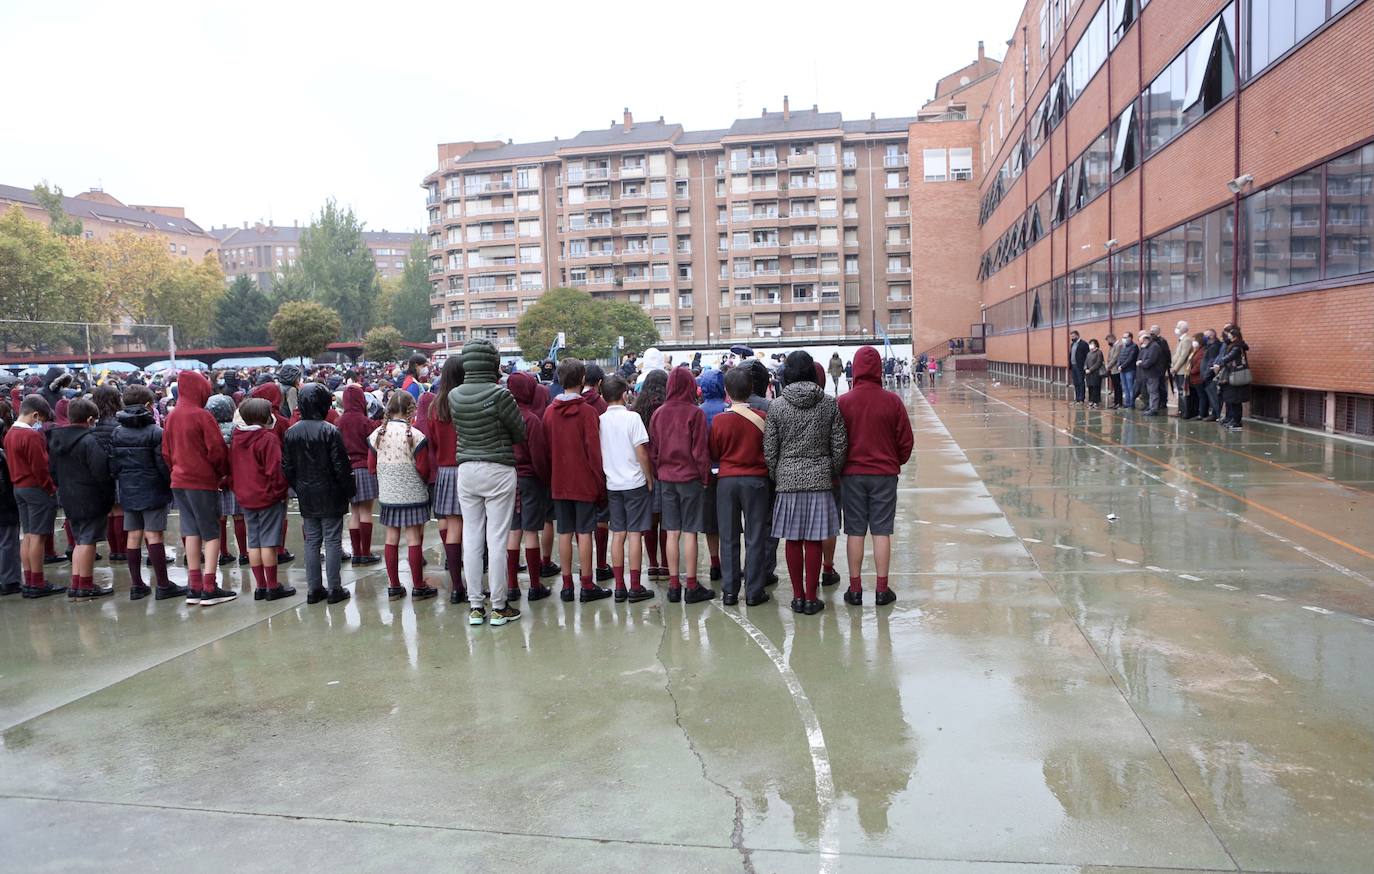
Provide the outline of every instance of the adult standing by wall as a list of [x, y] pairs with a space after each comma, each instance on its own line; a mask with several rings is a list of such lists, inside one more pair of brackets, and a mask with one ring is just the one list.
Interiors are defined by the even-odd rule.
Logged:
[[1215, 366], [1218, 376], [1222, 380], [1221, 399], [1226, 406], [1222, 425], [1231, 431], [1240, 431], [1242, 427], [1243, 405], [1251, 399], [1248, 347], [1239, 328], [1232, 325], [1223, 335], [1227, 348]]
[[1114, 409], [1119, 408], [1122, 404], [1123, 398], [1122, 385], [1118, 360], [1121, 348], [1116, 336], [1110, 333], [1106, 335], [1105, 342], [1107, 351], [1104, 363], [1110, 382], [1112, 394], [1109, 408]]
[[1088, 353], [1088, 344], [1081, 340], [1079, 333], [1075, 330], [1070, 332], [1069, 355], [1069, 369], [1074, 391], [1074, 404], [1084, 404], [1086, 382], [1084, 368]]

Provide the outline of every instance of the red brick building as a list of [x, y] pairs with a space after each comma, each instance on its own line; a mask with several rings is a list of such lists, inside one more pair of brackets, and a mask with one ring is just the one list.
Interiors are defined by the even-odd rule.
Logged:
[[[1374, 54], [1374, 2], [1359, 0], [1031, 0], [1014, 29], [1006, 57], [976, 118], [978, 198], [973, 217], [980, 229], [975, 274], [987, 330], [988, 365], [995, 371], [1063, 381], [1070, 328], [1089, 338], [1186, 320], [1194, 331], [1237, 322], [1252, 348], [1256, 415], [1366, 436], [1374, 431]], [[960, 252], [964, 229], [949, 224], [948, 251]], [[913, 126], [911, 152], [916, 165], [918, 125]]]

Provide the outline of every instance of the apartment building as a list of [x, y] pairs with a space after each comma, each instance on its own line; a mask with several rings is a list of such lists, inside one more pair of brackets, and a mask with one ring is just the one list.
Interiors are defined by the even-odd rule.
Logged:
[[[219, 257], [226, 281], [232, 283], [240, 274], [253, 278], [264, 291], [270, 291], [278, 274], [295, 263], [298, 257], [302, 230], [297, 223], [290, 227], [243, 222], [242, 227], [212, 228], [210, 233], [219, 241]], [[378, 274], [384, 278], [401, 276], [412, 244], [423, 236], [417, 233], [381, 231], [363, 231], [364, 241], [373, 256]]]
[[636, 123], [629, 111], [606, 128], [536, 143], [467, 142], [440, 144], [438, 167], [425, 178], [435, 330], [451, 344], [480, 335], [513, 352], [517, 319], [547, 288], [571, 285], [599, 297], [639, 304], [651, 315], [665, 345], [733, 343], [786, 335], [810, 342], [908, 334], [911, 323], [911, 268], [907, 144], [911, 118], [844, 120], [840, 113], [793, 109], [784, 97], [783, 108], [715, 130], [689, 131], [663, 120]]
[[[171, 255], [199, 261], [214, 251], [217, 245], [216, 239], [187, 217], [183, 207], [125, 204], [102, 190], [94, 189], [74, 196], [63, 198], [64, 211], [71, 217], [81, 220], [86, 239], [102, 239], [116, 232], [128, 232], [159, 237], [164, 241]], [[0, 213], [17, 204], [28, 219], [46, 224], [50, 217], [34, 195], [32, 189], [0, 185]]]
[[1001, 371], [1062, 380], [1071, 328], [1090, 338], [1187, 320], [1194, 330], [1238, 323], [1252, 348], [1254, 414], [1340, 432], [1374, 434], [1374, 104], [1373, 1], [1352, 0], [1031, 0], [1013, 31], [1009, 52], [978, 120], [980, 237], [977, 268], [990, 366]]

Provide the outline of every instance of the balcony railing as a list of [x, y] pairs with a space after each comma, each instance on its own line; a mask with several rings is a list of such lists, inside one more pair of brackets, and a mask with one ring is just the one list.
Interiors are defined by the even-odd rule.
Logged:
[[464, 184], [464, 192], [465, 196], [472, 196], [488, 192], [505, 191], [513, 190], [514, 186], [512, 182], [508, 180], [501, 181], [470, 184]]
[[909, 274], [912, 272], [912, 268], [908, 266], [902, 267], [895, 267], [889, 266], [886, 271], [889, 275], [900, 274]]
[[426, 200], [426, 205], [430, 206], [435, 205], [440, 203], [442, 199], [438, 193], [432, 193], [427, 195]]
[[909, 158], [908, 154], [901, 154], [897, 155], [885, 155], [883, 163], [885, 167], [904, 167], [908, 166]]

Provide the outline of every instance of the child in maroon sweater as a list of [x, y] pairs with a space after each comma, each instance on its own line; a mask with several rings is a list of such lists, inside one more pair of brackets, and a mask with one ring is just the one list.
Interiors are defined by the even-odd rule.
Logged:
[[669, 378], [666, 402], [652, 416], [649, 428], [650, 452], [663, 495], [662, 523], [667, 535], [666, 559], [669, 570], [669, 602], [683, 601], [683, 593], [679, 575], [679, 535], [686, 535], [684, 555], [687, 574], [686, 603], [695, 603], [714, 599], [715, 590], [699, 585], [697, 577], [697, 534], [706, 532], [704, 504], [711, 473], [711, 463], [705, 414], [696, 403], [697, 386], [690, 370], [684, 366], [673, 369]]
[[848, 454], [840, 479], [850, 581], [843, 600], [852, 607], [862, 605], [861, 575], [865, 535], [872, 533], [876, 577], [875, 603], [882, 607], [897, 600], [887, 584], [897, 499], [898, 475], [912, 454], [913, 433], [905, 405], [897, 395], [883, 388], [882, 360], [876, 349], [866, 346], [857, 351], [853, 364], [853, 379], [850, 390], [837, 400], [848, 436]]
[[508, 543], [508, 601], [512, 595], [518, 600], [519, 590], [517, 579], [518, 555], [511, 557], [510, 552], [523, 546], [530, 583], [527, 597], [530, 602], [548, 597], [553, 592], [542, 583], [540, 537], [552, 500], [549, 493], [550, 465], [549, 448], [536, 406], [545, 390], [530, 374], [515, 371], [508, 379], [508, 388], [515, 400], [525, 425], [526, 440], [512, 446], [516, 461], [518, 505]]
[[237, 593], [219, 588], [216, 576], [221, 543], [219, 530], [220, 508], [219, 487], [228, 470], [227, 453], [222, 433], [212, 414], [204, 408], [212, 390], [208, 380], [197, 371], [185, 370], [178, 373], [178, 400], [164, 427], [162, 451], [171, 473], [171, 483], [185, 545], [188, 573], [188, 604], [217, 604], [237, 597]]
[[21, 592], [23, 598], [38, 598], [65, 592], [66, 586], [54, 586], [44, 579], [45, 539], [52, 530], [57, 506], [56, 487], [50, 475], [47, 442], [42, 429], [45, 423], [52, 420], [53, 412], [47, 400], [35, 393], [22, 399], [18, 420], [5, 432], [3, 445], [18, 508], [22, 535], [21, 558], [23, 577]]
[[367, 395], [361, 385], [349, 384], [343, 390], [343, 414], [339, 417], [338, 425], [352, 466], [355, 485], [354, 495], [350, 503], [349, 532], [352, 549], [351, 566], [358, 567], [378, 563], [381, 559], [371, 552], [373, 525], [372, 509], [378, 493], [378, 486], [375, 474], [369, 470], [369, 448], [367, 440], [378, 424], [368, 417]]
[[[609, 535], [609, 505], [604, 503], [597, 507], [596, 528], [594, 533], [596, 556], [596, 578], [599, 583], [613, 578], [613, 571], [608, 564], [607, 555]], [[604, 370], [598, 365], [593, 363], [586, 366], [582, 396], [584, 400], [599, 416], [607, 411], [608, 405], [602, 395], [602, 389], [605, 378]]]
[[771, 600], [766, 588], [769, 570], [767, 560], [772, 498], [772, 487], [763, 450], [763, 436], [766, 413], [752, 409], [748, 403], [753, 390], [753, 377], [748, 368], [735, 367], [726, 374], [724, 382], [730, 405], [712, 419], [709, 439], [711, 454], [718, 462], [717, 513], [721, 550], [724, 605], [737, 605], [741, 582], [740, 539], [744, 539], [743, 576], [747, 606], [756, 606]]
[[610, 597], [611, 590], [595, 585], [592, 580], [593, 548], [592, 534], [596, 526], [597, 506], [606, 499], [606, 488], [600, 448], [598, 415], [581, 394], [586, 368], [579, 359], [564, 358], [557, 367], [558, 382], [564, 388], [543, 415], [544, 436], [550, 448], [550, 480], [558, 534], [563, 587], [560, 596], [565, 603], [575, 600], [571, 568], [573, 534], [578, 535], [579, 565], [582, 603]]
[[282, 445], [273, 428], [277, 419], [269, 402], [260, 396], [244, 400], [239, 410], [229, 454], [234, 494], [243, 510], [247, 529], [247, 542], [250, 565], [255, 581], [254, 600], [276, 600], [294, 595], [295, 588], [279, 584], [277, 555], [281, 545], [288, 487], [282, 468]]

